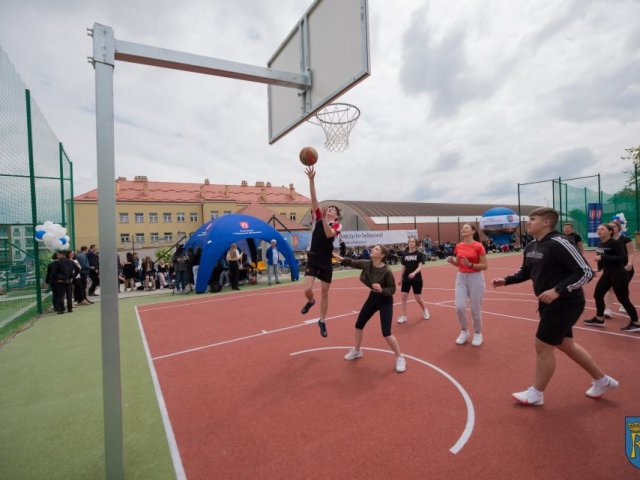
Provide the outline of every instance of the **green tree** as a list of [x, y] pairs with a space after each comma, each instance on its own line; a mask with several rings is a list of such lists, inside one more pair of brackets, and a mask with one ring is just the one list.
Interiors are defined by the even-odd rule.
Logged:
[[628, 189], [635, 190], [636, 186], [636, 171], [640, 169], [640, 145], [635, 147], [625, 149], [626, 154], [620, 158], [623, 160], [631, 161], [634, 167], [626, 171], [629, 175], [627, 182], [626, 187], [623, 191]]

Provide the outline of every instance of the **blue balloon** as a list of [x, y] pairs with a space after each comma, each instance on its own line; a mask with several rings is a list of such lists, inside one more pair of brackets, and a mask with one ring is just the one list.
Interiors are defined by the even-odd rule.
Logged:
[[65, 245], [67, 242], [66, 238], [63, 237], [59, 239], [62, 245]]
[[43, 236], [45, 235], [46, 231], [42, 230], [37, 230], [35, 234], [35, 238], [38, 240], [42, 240]]

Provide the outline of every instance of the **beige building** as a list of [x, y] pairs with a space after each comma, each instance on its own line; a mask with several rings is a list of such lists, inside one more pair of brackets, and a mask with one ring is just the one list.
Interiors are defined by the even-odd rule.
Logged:
[[[116, 181], [116, 216], [117, 246], [119, 251], [140, 251], [143, 255], [152, 254], [158, 248], [172, 245], [184, 238], [188, 239], [203, 224], [220, 216], [246, 210], [250, 205], [257, 204], [270, 210], [284, 222], [300, 222], [310, 209], [311, 199], [296, 192], [293, 183], [288, 186], [274, 186], [269, 182], [257, 182], [251, 187], [246, 180], [239, 185], [211, 184], [207, 178], [202, 184], [192, 183], [162, 182], [149, 181], [146, 176], [136, 176], [133, 181], [120, 176]], [[98, 219], [97, 190], [93, 190], [75, 197], [76, 246], [98, 244]]]

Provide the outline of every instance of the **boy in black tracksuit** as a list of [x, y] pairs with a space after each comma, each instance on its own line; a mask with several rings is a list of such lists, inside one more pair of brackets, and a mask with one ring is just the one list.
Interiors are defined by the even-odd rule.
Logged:
[[530, 213], [527, 225], [528, 231], [535, 239], [525, 247], [523, 264], [518, 272], [511, 276], [493, 279], [494, 287], [518, 283], [531, 279], [533, 283], [534, 293], [538, 297], [540, 320], [536, 336], [536, 372], [534, 385], [525, 391], [513, 393], [513, 397], [521, 403], [527, 405], [544, 405], [543, 392], [551, 379], [555, 368], [555, 348], [559, 349], [589, 373], [594, 380], [591, 388], [586, 391], [586, 395], [592, 398], [599, 398], [610, 389], [616, 388], [619, 384], [616, 380], [604, 374], [587, 351], [573, 340], [572, 328], [584, 310], [585, 300], [582, 288], [593, 276], [593, 271], [573, 244], [554, 230], [558, 220], [558, 214], [553, 208], [537, 208]]

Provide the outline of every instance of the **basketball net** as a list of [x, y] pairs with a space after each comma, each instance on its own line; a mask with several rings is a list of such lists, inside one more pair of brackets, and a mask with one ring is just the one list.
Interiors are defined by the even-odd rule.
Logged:
[[354, 127], [360, 115], [360, 111], [356, 106], [344, 103], [334, 103], [326, 106], [317, 112], [315, 116], [310, 118], [308, 122], [321, 126], [325, 134], [326, 139], [324, 145], [325, 149], [331, 152], [343, 152], [347, 150], [349, 146], [349, 136], [351, 131]]

